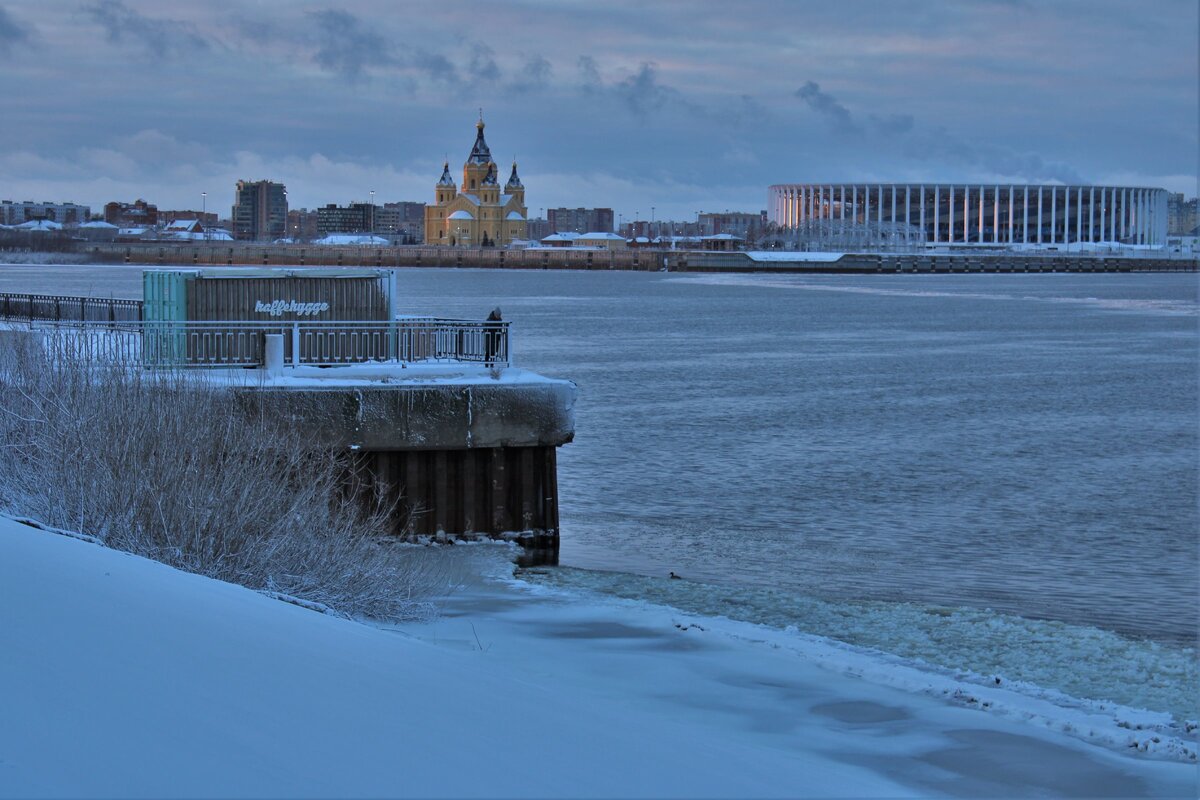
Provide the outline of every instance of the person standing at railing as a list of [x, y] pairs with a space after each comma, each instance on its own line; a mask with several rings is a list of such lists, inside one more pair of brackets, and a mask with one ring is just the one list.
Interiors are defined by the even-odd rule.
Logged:
[[494, 366], [499, 349], [503, 326], [500, 324], [502, 320], [500, 307], [496, 307], [491, 311], [484, 325], [484, 332], [485, 364], [490, 368]]

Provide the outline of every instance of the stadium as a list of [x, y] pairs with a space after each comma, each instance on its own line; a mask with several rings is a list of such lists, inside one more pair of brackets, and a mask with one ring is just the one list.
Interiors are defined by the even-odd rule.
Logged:
[[780, 229], [793, 232], [804, 238], [837, 246], [898, 244], [952, 247], [1076, 249], [1123, 245], [1158, 247], [1166, 245], [1168, 191], [1157, 188], [1085, 185], [974, 185], [954, 184], [796, 183], [769, 186], [768, 217]]

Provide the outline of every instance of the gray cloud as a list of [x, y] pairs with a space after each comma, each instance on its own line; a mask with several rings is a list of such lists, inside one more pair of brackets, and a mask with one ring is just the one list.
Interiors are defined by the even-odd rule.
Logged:
[[518, 93], [531, 91], [546, 86], [552, 77], [552, 67], [550, 62], [541, 55], [534, 54], [526, 57], [524, 64], [511, 85], [512, 89]]
[[6, 9], [0, 6], [0, 54], [9, 54], [17, 45], [26, 44], [31, 40], [31, 31], [12, 17]]
[[591, 92], [598, 91], [602, 85], [602, 80], [599, 71], [597, 63], [593, 57], [587, 55], [583, 55], [578, 58], [577, 67], [581, 82], [581, 86], [585, 92]]
[[411, 54], [409, 63], [419, 71], [428, 77], [443, 83], [455, 84], [460, 82], [460, 77], [457, 69], [451, 61], [443, 54], [424, 50], [418, 50]]
[[841, 133], [851, 133], [859, 131], [858, 125], [854, 122], [851, 112], [831, 95], [821, 90], [819, 84], [810, 80], [795, 92], [795, 96], [801, 99], [809, 108], [826, 118], [832, 125], [835, 131]]
[[105, 30], [107, 40], [118, 44], [128, 42], [139, 44], [155, 57], [162, 58], [184, 51], [209, 50], [209, 41], [198, 34], [192, 24], [180, 21], [151, 18], [129, 8], [120, 0], [101, 0], [97, 4], [84, 6], [84, 11]]
[[1023, 152], [985, 141], [970, 142], [940, 127], [927, 132], [919, 132], [906, 145], [906, 155], [916, 160], [932, 161], [942, 165], [955, 162], [972, 170], [992, 176], [1030, 182], [1059, 181], [1063, 183], [1074, 184], [1086, 182], [1075, 167], [1064, 162], [1048, 159], [1035, 153]]
[[635, 74], [616, 84], [614, 88], [633, 113], [640, 117], [645, 117], [650, 113], [661, 109], [677, 94], [674, 90], [659, 83], [657, 79], [657, 73], [654, 63], [644, 62]]
[[476, 42], [472, 45], [470, 58], [467, 70], [473, 82], [484, 83], [497, 81], [500, 77], [500, 70], [494, 58], [494, 51], [485, 44]]
[[352, 79], [360, 77], [367, 66], [392, 64], [395, 60], [387, 40], [379, 33], [366, 25], [351, 13], [334, 8], [309, 13], [308, 18], [316, 30], [317, 49], [313, 55], [314, 62], [324, 69], [344, 75]]
[[884, 115], [870, 114], [867, 119], [874, 130], [885, 135], [894, 135], [907, 133], [913, 130], [915, 122], [912, 114], [890, 114]]

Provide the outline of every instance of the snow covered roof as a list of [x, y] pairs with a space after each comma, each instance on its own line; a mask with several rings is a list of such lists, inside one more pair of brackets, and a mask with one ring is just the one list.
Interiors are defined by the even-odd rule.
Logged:
[[315, 240], [313, 244], [324, 245], [385, 245], [389, 243], [387, 239], [369, 234], [330, 234], [322, 238]]
[[48, 220], [31, 220], [15, 226], [18, 229], [34, 231], [45, 231], [60, 230], [63, 226], [59, 223]]
[[742, 238], [728, 233], [721, 233], [719, 234], [711, 235], [700, 237], [703, 240], [709, 241], [718, 240], [724, 241], [735, 240], [742, 240]]
[[194, 232], [202, 230], [199, 220], [195, 219], [178, 219], [166, 226], [164, 231], [169, 232]]
[[478, 196], [474, 194], [466, 193], [462, 193], [457, 196], [463, 198], [464, 198], [476, 205], [479, 205], [481, 202]]
[[604, 232], [589, 232], [576, 237], [580, 239], [599, 240], [614, 240], [625, 241], [624, 237], [614, 233]]
[[448, 219], [457, 220], [470, 220], [475, 218], [470, 213], [464, 210], [459, 210], [452, 213], [448, 217]]
[[99, 229], [118, 229], [118, 226], [102, 221], [93, 221], [84, 223], [79, 226], [80, 228]]
[[545, 242], [548, 241], [573, 241], [581, 236], [580, 234], [573, 232], [560, 232], [544, 237], [541, 241]]
[[520, 212], [514, 211], [510, 211], [505, 219], [512, 220], [524, 220], [525, 218]]

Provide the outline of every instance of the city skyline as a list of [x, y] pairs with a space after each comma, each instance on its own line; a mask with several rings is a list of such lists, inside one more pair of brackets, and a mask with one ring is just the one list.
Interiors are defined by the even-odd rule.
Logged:
[[444, 159], [457, 169], [467, 157], [474, 120], [482, 106], [495, 159], [503, 166], [515, 157], [530, 191], [530, 216], [552, 207], [610, 207], [623, 218], [693, 219], [698, 211], [760, 210], [771, 183], [811, 181], [1103, 183], [1164, 188], [1194, 197], [1197, 187], [1197, 4], [1172, 0], [1131, 8], [1120, 2], [1060, 2], [1048, 8], [1018, 1], [897, 3], [835, 7], [749, 2], [732, 15], [726, 5], [595, 6], [580, 3], [406, 4], [400, 13], [380, 2], [239, 5], [103, 0], [64, 6], [56, 15], [0, 3], [0, 61], [11, 88], [0, 97], [9, 143], [0, 156], [0, 198], [71, 201], [98, 208], [108, 201], [145, 198], [163, 207], [200, 207], [227, 215], [238, 179], [287, 183], [291, 207], [376, 199], [429, 201]]

